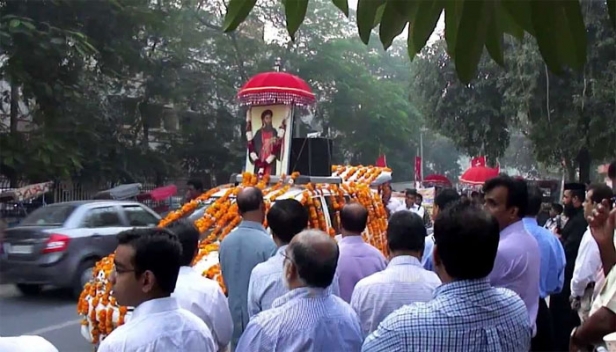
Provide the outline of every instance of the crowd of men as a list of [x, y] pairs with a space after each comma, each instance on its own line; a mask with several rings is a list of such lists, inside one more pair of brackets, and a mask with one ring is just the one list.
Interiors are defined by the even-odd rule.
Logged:
[[[161, 351], [235, 351], [239, 352], [338, 351], [394, 352], [399, 351], [588, 351], [602, 347], [602, 337], [616, 331], [616, 270], [609, 270], [616, 265], [614, 192], [606, 184], [568, 184], [564, 193], [562, 223], [556, 234], [536, 222], [542, 206], [542, 192], [524, 181], [502, 175], [485, 182], [480, 200], [464, 200], [454, 189], [443, 190], [434, 198], [433, 235], [428, 235], [424, 218], [408, 207], [392, 209], [386, 233], [388, 257], [362, 239], [370, 214], [361, 204], [350, 201], [340, 212], [340, 239], [335, 239], [320, 231], [306, 229], [310, 215], [301, 203], [293, 199], [278, 200], [266, 214], [262, 192], [254, 187], [242, 189], [236, 200], [243, 222], [220, 243], [219, 262], [229, 297], [225, 297], [219, 285], [189, 267], [198, 249], [199, 233], [191, 223], [180, 221], [168, 228], [134, 229], [119, 234], [112, 276], [113, 293], [119, 305], [136, 307], [130, 319], [101, 342], [98, 352]], [[612, 181], [616, 186], [616, 162], [610, 166]], [[266, 218], [271, 234], [262, 226]]]

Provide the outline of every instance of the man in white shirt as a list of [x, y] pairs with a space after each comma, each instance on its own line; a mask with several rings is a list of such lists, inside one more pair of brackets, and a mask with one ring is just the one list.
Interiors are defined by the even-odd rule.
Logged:
[[0, 352], [58, 352], [58, 350], [49, 342], [45, 339], [39, 336], [34, 336], [22, 335], [24, 336], [6, 337], [0, 337]]
[[233, 323], [227, 300], [219, 284], [215, 281], [204, 277], [190, 266], [194, 257], [198, 252], [199, 232], [191, 222], [184, 220], [173, 222], [169, 229], [176, 234], [182, 246], [182, 258], [180, 271], [174, 292], [172, 296], [176, 298], [181, 308], [188, 310], [204, 321], [211, 331], [219, 351], [225, 351], [231, 340], [233, 329]]
[[[575, 263], [573, 275], [571, 282], [571, 300], [572, 308], [577, 310], [581, 320], [584, 321], [588, 316], [594, 296], [594, 286], [598, 281], [602, 268], [600, 253], [599, 248], [591, 233], [590, 228], [588, 228], [582, 237]], [[583, 205], [584, 209], [584, 215], [587, 217], [591, 216], [593, 208], [604, 199], [611, 199], [613, 195], [612, 191], [606, 184], [591, 184], [586, 193], [586, 198]]]
[[388, 315], [402, 306], [416, 302], [426, 302], [432, 299], [434, 291], [442, 282], [434, 272], [424, 270], [420, 261], [424, 247], [424, 243], [426, 236], [426, 229], [422, 219], [417, 215], [408, 211], [401, 211], [392, 215], [389, 221], [387, 231], [387, 238], [390, 255], [390, 260], [385, 270], [374, 274], [359, 281], [356, 285], [351, 298], [351, 305], [358, 315], [360, 320], [362, 331], [365, 337], [377, 329], [379, 323], [385, 319]]
[[418, 193], [415, 189], [407, 189], [405, 193], [405, 209], [417, 214], [418, 215], [423, 219], [425, 211], [424, 207], [418, 206], [416, 202]]
[[113, 295], [117, 301], [118, 305], [135, 307], [130, 320], [116, 329], [100, 343], [98, 352], [153, 352], [216, 351], [215, 343], [211, 333], [206, 324], [192, 313], [181, 308], [175, 298], [170, 296], [175, 288], [181, 264], [182, 247], [177, 237], [167, 229], [157, 228], [127, 230], [117, 235], [118, 243], [114, 259], [114, 269], [110, 278], [113, 288]]

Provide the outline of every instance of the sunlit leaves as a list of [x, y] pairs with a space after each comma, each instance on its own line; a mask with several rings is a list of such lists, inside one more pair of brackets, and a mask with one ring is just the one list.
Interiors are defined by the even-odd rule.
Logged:
[[[536, 37], [543, 58], [550, 69], [554, 72], [561, 72], [564, 67], [580, 69], [586, 61], [586, 33], [580, 10], [580, 0], [487, 0], [483, 1], [467, 0], [358, 0], [356, 19], [359, 36], [367, 44], [373, 28], [380, 23], [379, 33], [381, 42], [386, 49], [390, 46], [394, 38], [402, 32], [405, 27], [409, 26], [408, 50], [411, 58], [421, 51], [435, 28], [441, 13], [445, 12], [445, 34], [449, 55], [456, 59], [456, 71], [463, 82], [467, 83], [473, 78], [477, 67], [478, 57], [485, 47], [492, 58], [500, 64], [504, 63], [501, 46], [503, 34], [509, 34], [521, 39], [525, 32]], [[235, 29], [247, 16], [256, 0], [230, 0], [224, 27], [226, 31]], [[284, 5], [291, 7], [291, 18], [286, 20], [289, 32], [293, 34], [305, 17], [301, 15], [305, 0], [287, 0]], [[606, 9], [612, 24], [616, 27], [616, 0], [607, 0]], [[331, 0], [336, 7], [348, 15], [348, 0]]]

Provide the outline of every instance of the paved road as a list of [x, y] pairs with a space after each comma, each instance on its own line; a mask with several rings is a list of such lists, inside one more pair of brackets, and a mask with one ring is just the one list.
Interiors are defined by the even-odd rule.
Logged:
[[93, 347], [80, 335], [80, 320], [76, 313], [76, 304], [74, 299], [64, 292], [55, 290], [47, 290], [37, 297], [23, 297], [12, 285], [0, 285], [0, 336], [37, 335], [44, 337], [53, 344], [61, 352], [93, 352]]

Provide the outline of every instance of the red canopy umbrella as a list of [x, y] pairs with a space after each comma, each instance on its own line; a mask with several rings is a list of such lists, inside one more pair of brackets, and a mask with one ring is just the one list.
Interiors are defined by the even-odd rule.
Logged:
[[483, 166], [479, 166], [475, 167], [472, 167], [466, 170], [459, 178], [460, 182], [472, 185], [482, 185], [487, 180], [495, 177], [499, 175], [499, 170], [495, 168], [491, 168]]
[[237, 95], [240, 104], [245, 105], [273, 105], [277, 104], [292, 105], [311, 105], [315, 103], [315, 96], [310, 87], [304, 80], [294, 75], [284, 72], [274, 72], [261, 73], [254, 76], [241, 88]]
[[451, 181], [446, 177], [444, 175], [436, 174], [433, 174], [426, 176], [423, 181], [423, 182], [443, 185], [451, 185]]

